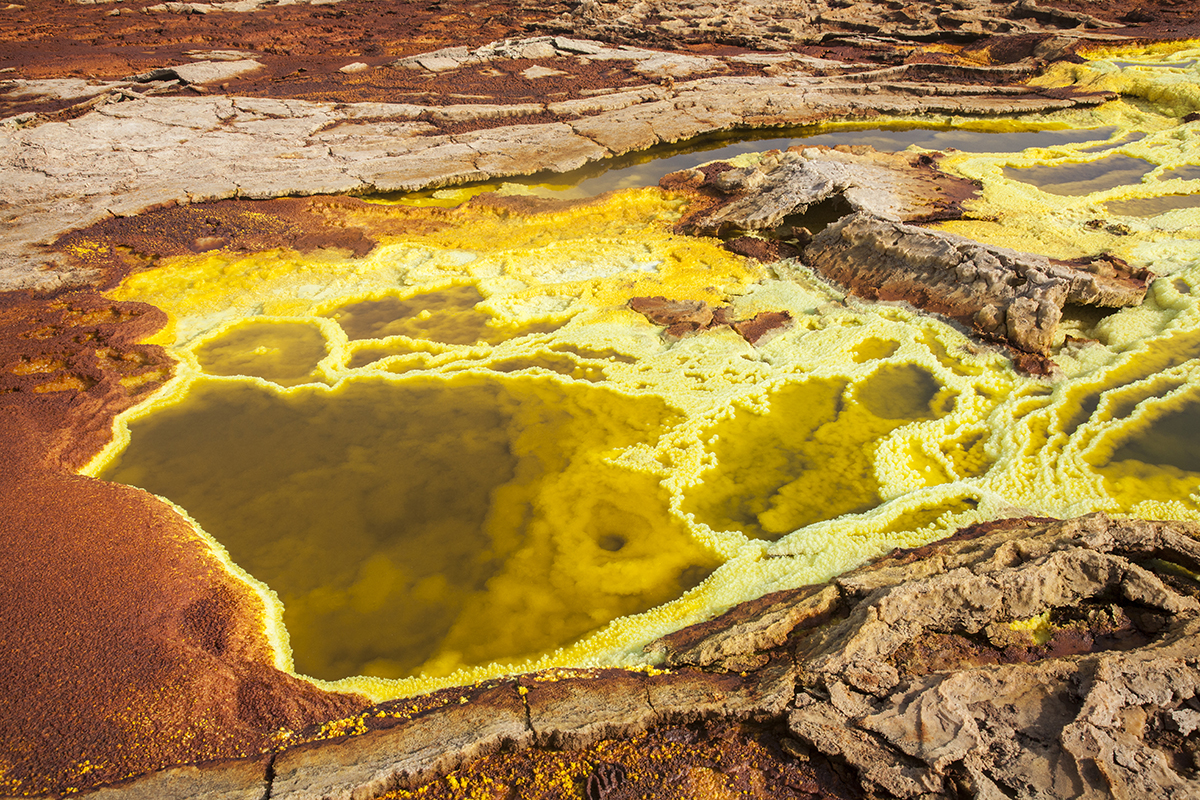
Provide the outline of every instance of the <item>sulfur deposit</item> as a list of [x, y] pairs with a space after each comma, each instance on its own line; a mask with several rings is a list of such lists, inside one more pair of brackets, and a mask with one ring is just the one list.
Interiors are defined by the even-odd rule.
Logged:
[[[10, 238], [1, 277], [4, 534], [13, 623], [5, 633], [13, 680], [27, 688], [0, 726], [3, 791], [27, 796], [97, 787], [107, 796], [585, 796], [593, 800], [674, 791], [681, 796], [1081, 796], [1195, 791], [1195, 616], [1200, 467], [1193, 454], [1200, 331], [1200, 100], [1195, 42], [1131, 48], [1111, 20], [1027, 3], [970, 20], [939, 14], [957, 44], [934, 46], [915, 6], [888, 44], [832, 8], [811, 10], [823, 39], [797, 35], [798, 5], [770, 28], [739, 17], [741, 52], [699, 13], [659, 14], [650, 37], [679, 36], [690, 54], [621, 45], [643, 10], [598, 2], [534, 24], [550, 34], [451, 46], [338, 68], [334, 90], [299, 77], [284, 100], [268, 96], [285, 62], [239, 51], [207, 51], [192, 63], [79, 85], [25, 80], [9, 87], [4, 130]], [[144, 15], [191, 15], [336, 14], [318, 9], [195, 3], [145, 7]], [[714, 153], [669, 151], [670, 169], [629, 152], [706, 133]], [[420, 98], [469, 77], [490, 93], [432, 106], [381, 98]], [[898, 47], [910, 48], [903, 63], [862, 65], [829, 57]], [[1004, 28], [1032, 40], [989, 59], [985, 36]], [[768, 147], [735, 139], [734, 127], [780, 125]], [[587, 166], [624, 155], [629, 172], [597, 177]], [[1062, 42], [1045, 32], [1077, 25], [1080, 35]]]

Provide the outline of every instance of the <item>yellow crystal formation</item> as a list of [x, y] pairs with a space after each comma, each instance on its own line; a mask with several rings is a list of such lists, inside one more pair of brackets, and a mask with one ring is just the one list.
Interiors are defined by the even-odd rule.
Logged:
[[[344, 687], [384, 698], [528, 666], [640, 663], [642, 643], [747, 598], [828, 578], [890, 548], [921, 545], [973, 521], [1023, 514], [1063, 516], [1092, 512], [1200, 519], [1200, 463], [1194, 444], [1200, 407], [1200, 210], [1187, 199], [1199, 194], [1200, 125], [1180, 120], [1196, 109], [1196, 51], [1178, 48], [1065, 67], [1051, 79], [1119, 89], [1138, 101], [996, 125], [1107, 128], [1094, 140], [1008, 152], [950, 154], [943, 166], [984, 184], [968, 218], [942, 227], [985, 241], [1066, 258], [1110, 252], [1158, 274], [1142, 306], [1107, 314], [1069, 309], [1052, 381], [1018, 374], [1004, 354], [980, 345], [949, 324], [911, 309], [848, 299], [792, 261], [763, 266], [728, 253], [716, 241], [671, 235], [686, 201], [653, 188], [623, 191], [567, 210], [520, 215], [467, 204], [451, 212], [456, 223], [437, 232], [387, 237], [366, 257], [221, 253], [174, 259], [127, 279], [114, 296], [151, 302], [168, 312], [173, 323], [160, 337], [181, 359], [177, 379], [123, 419], [117, 440], [87, 471], [143, 487], [179, 503], [253, 581], [263, 581], [283, 602], [272, 605], [281, 664]], [[793, 324], [752, 345], [727, 327], [672, 341], [624, 304], [634, 296], [728, 302], [739, 320], [763, 311], [788, 311]], [[1031, 169], [1103, 163], [1131, 171], [1044, 172]]]

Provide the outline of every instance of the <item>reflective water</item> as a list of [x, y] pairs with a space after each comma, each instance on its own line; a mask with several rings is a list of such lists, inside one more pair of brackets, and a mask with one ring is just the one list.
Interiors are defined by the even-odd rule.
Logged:
[[1044, 147], [1107, 140], [1117, 132], [1117, 128], [1002, 131], [967, 130], [944, 127], [899, 127], [893, 128], [846, 128], [831, 132], [810, 128], [797, 129], [785, 136], [769, 131], [755, 131], [700, 138], [683, 143], [661, 146], [592, 164], [568, 173], [547, 173], [455, 188], [390, 196], [393, 201], [415, 205], [457, 205], [471, 195], [500, 189], [503, 184], [550, 196], [569, 198], [592, 197], [609, 191], [657, 184], [662, 176], [715, 160], [727, 160], [741, 155], [796, 146], [870, 146], [882, 151], [902, 150], [912, 146], [933, 150], [955, 149], [978, 152], [1011, 152], [1033, 147]]
[[401, 677], [418, 672], [442, 674], [464, 666], [531, 657], [563, 645], [611, 621], [674, 599], [706, 577], [718, 563], [667, 510], [668, 497], [654, 478], [597, 460], [607, 450], [649, 440], [674, 415], [658, 398], [629, 398], [582, 384], [567, 386], [534, 377], [463, 376], [449, 380], [417, 377], [404, 380], [360, 379], [332, 391], [315, 387], [285, 395], [243, 382], [198, 382], [184, 401], [131, 426], [132, 443], [101, 476], [147, 489], [179, 503], [227, 548], [234, 561], [271, 587], [282, 599], [297, 671], [331, 681], [353, 675]]
[[1153, 165], [1142, 159], [1121, 155], [1115, 155], [1092, 162], [1005, 168], [1004, 174], [1009, 178], [1033, 185], [1046, 192], [1061, 195], [1080, 196], [1124, 185], [1140, 183], [1144, 175], [1153, 169]]

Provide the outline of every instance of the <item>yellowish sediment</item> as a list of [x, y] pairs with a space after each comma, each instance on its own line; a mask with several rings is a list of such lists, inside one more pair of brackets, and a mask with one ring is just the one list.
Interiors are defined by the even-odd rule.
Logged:
[[[1200, 405], [1200, 208], [1122, 216], [1120, 203], [1200, 194], [1200, 181], [1169, 177], [1178, 167], [1200, 164], [1200, 123], [1181, 123], [1193, 96], [1176, 79], [1200, 53], [1180, 48], [1137, 55], [1138, 66], [1113, 66], [1128, 53], [1061, 69], [1053, 79], [1128, 90], [1131, 98], [1093, 110], [996, 123], [1007, 130], [1037, 124], [1105, 129], [1097, 140], [1005, 153], [953, 153], [943, 163], [985, 187], [968, 220], [942, 226], [972, 237], [1064, 258], [1110, 252], [1159, 275], [1142, 306], [1109, 314], [1070, 310], [1055, 360], [1062, 374], [1050, 382], [1016, 373], [1004, 354], [978, 345], [949, 324], [905, 308], [849, 300], [792, 261], [764, 267], [732, 255], [712, 241], [671, 235], [684, 201], [655, 189], [630, 190], [565, 211], [526, 216], [461, 206], [454, 225], [433, 233], [391, 237], [362, 259], [277, 252], [179, 257], [128, 279], [113, 295], [155, 303], [172, 317], [162, 339], [180, 358], [177, 378], [121, 420], [117, 440], [86, 471], [147, 488], [176, 502], [227, 550], [232, 561], [282, 600], [271, 604], [281, 664], [381, 699], [533, 666], [642, 663], [641, 644], [751, 596], [826, 579], [890, 548], [921, 545], [973, 521], [1020, 514], [1063, 516], [1092, 512], [1200, 519], [1200, 459], [1193, 455]], [[737, 318], [786, 309], [795, 323], [753, 346], [726, 327], [671, 342], [624, 302], [645, 294], [732, 304]], [[1147, 168], [1117, 185], [1056, 192], [1037, 188], [1027, 167], [1092, 163], [1116, 156]]]

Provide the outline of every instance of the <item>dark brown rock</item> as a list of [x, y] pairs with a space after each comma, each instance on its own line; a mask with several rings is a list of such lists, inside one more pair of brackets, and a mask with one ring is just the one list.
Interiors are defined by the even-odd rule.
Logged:
[[1144, 298], [1148, 275], [1105, 259], [1086, 268], [1036, 255], [986, 245], [955, 235], [907, 225], [860, 212], [843, 218], [817, 236], [805, 250], [804, 260], [822, 275], [847, 287], [852, 294], [872, 300], [905, 301], [923, 310], [946, 315], [988, 337], [1035, 355], [1047, 355], [1056, 341], [1063, 308], [1065, 304], [1113, 307], [1136, 305]]
[[788, 326], [792, 322], [792, 317], [787, 311], [764, 311], [757, 314], [751, 319], [732, 322], [731, 327], [751, 344], [755, 345], [772, 333]]

